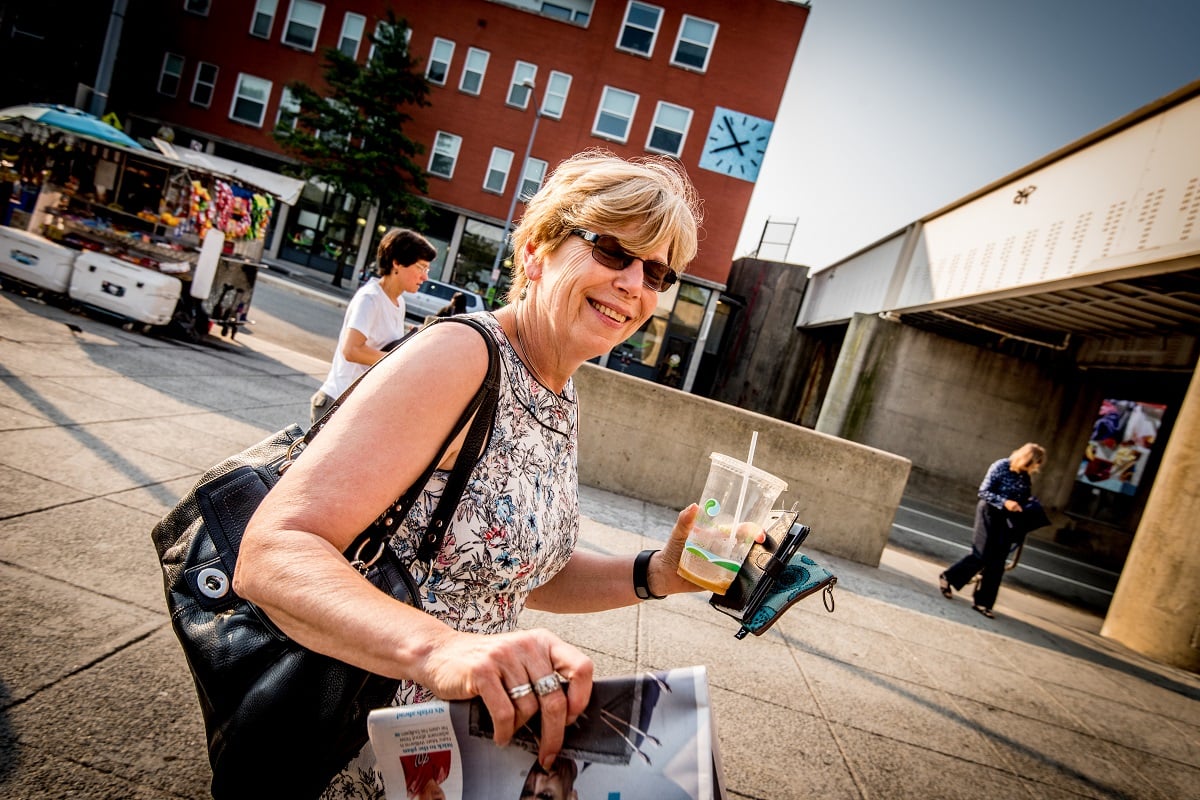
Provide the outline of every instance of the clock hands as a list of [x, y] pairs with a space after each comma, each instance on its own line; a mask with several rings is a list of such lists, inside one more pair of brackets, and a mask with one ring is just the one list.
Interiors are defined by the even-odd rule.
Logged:
[[736, 140], [731, 144], [719, 147], [709, 149], [709, 153], [715, 153], [735, 148], [737, 148], [739, 154], [744, 156], [744, 152], [742, 149], [742, 145], [750, 144], [750, 140], [738, 141]]
[[749, 140], [742, 141], [738, 141], [736, 133], [734, 131], [733, 123], [728, 115], [723, 115], [723, 119], [726, 129], [734, 140], [732, 144], [713, 149], [709, 152], [718, 152], [734, 148], [736, 148], [739, 156], [745, 156], [742, 145], [749, 144]]

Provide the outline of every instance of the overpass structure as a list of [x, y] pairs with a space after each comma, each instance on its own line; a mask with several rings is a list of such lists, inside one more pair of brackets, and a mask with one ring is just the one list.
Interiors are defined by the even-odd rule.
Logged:
[[1103, 632], [1152, 657], [1194, 670], [1200, 669], [1200, 548], [1196, 543], [1200, 505], [1200, 381], [1196, 372], [1200, 343], [1200, 85], [1199, 80], [924, 218], [811, 276], [796, 323], [812, 365], [793, 419], [822, 431], [908, 457], [913, 463], [907, 494], [960, 512], [970, 508], [986, 465], [1027, 441], [1039, 441], [1049, 450], [1049, 461], [1034, 488], [1053, 513], [1054, 529], [1043, 533], [1094, 562], [1123, 570]]

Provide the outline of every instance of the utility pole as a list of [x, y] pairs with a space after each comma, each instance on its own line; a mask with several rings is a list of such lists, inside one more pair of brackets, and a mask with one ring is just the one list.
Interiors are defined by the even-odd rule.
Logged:
[[500, 269], [503, 257], [508, 248], [508, 240], [513, 218], [518, 200], [520, 196], [524, 176], [529, 162], [541, 115], [541, 107], [535, 95], [536, 85], [534, 81], [527, 79], [520, 84], [530, 89], [530, 98], [534, 105], [534, 119], [523, 160], [516, 176], [512, 199], [506, 216], [502, 234], [490, 276], [489, 289], [493, 289], [498, 284], [500, 277]]

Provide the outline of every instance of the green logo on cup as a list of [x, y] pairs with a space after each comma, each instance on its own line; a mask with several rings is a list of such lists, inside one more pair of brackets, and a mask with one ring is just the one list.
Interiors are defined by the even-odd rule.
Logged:
[[711, 498], [704, 502], [703, 509], [705, 514], [711, 517], [715, 517], [720, 513], [721, 507], [719, 501], [714, 498]]

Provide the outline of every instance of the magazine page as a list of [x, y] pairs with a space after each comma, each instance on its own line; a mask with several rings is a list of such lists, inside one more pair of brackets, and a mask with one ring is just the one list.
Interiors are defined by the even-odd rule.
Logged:
[[[719, 762], [715, 752], [706, 668], [700, 666], [595, 680], [589, 704], [578, 721], [567, 729], [562, 753], [548, 774], [537, 765], [537, 716], [504, 749], [492, 742], [492, 724], [482, 701], [425, 704], [375, 710], [368, 721], [371, 740], [384, 775], [389, 800], [444, 797], [448, 800], [515, 800], [541, 798], [568, 800], [710, 800], [721, 797]], [[414, 793], [413, 786], [431, 775], [436, 782], [440, 761], [418, 774], [411, 758], [430, 753], [449, 758], [445, 781], [429, 788], [427, 794]]]

